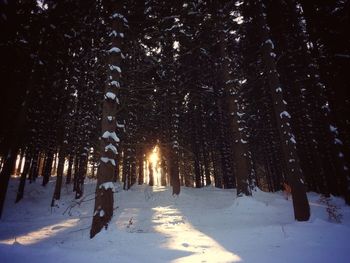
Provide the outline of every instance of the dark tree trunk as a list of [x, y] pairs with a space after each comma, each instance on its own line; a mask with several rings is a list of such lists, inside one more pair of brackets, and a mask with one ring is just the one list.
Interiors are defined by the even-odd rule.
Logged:
[[[19, 148], [22, 142], [23, 130], [25, 125], [28, 106], [27, 100], [29, 99], [30, 89], [26, 91], [26, 96], [19, 111], [18, 118], [13, 128], [13, 131], [9, 139], [10, 145], [5, 152], [4, 156], [6, 156], [4, 162], [3, 167], [0, 174], [0, 218], [1, 218], [5, 201], [8, 185], [12, 170], [15, 164]], [[30, 88], [33, 86], [28, 86]]]
[[257, 7], [257, 25], [260, 32], [261, 42], [263, 43], [261, 49], [264, 65], [265, 63], [265, 73], [267, 76], [274, 109], [278, 132], [280, 137], [286, 171], [287, 180], [291, 187], [295, 219], [299, 221], [307, 221], [310, 217], [310, 209], [306, 194], [306, 190], [302, 178], [302, 172], [297, 151], [294, 137], [290, 126], [289, 119], [290, 116], [286, 110], [286, 107], [283, 100], [283, 91], [280, 85], [279, 76], [276, 67], [276, 63], [274, 58], [271, 54], [273, 53], [273, 44], [269, 36], [268, 26], [267, 26], [262, 5], [260, 1], [256, 1]]
[[110, 25], [107, 40], [111, 45], [106, 59], [109, 69], [109, 77], [105, 87], [105, 93], [102, 108], [102, 120], [101, 128], [102, 132], [100, 148], [100, 152], [101, 156], [97, 174], [97, 183], [96, 187], [94, 211], [90, 234], [90, 238], [92, 238], [101, 231], [103, 227], [107, 228], [110, 221], [113, 215], [114, 196], [113, 195], [114, 190], [113, 183], [116, 167], [117, 144], [119, 143], [119, 139], [116, 134], [116, 123], [117, 105], [119, 101], [117, 97], [121, 71], [120, 67], [121, 61], [121, 52], [119, 48], [121, 47], [120, 35], [112, 34], [112, 32], [123, 32], [123, 16], [115, 12], [121, 10], [120, 6], [120, 2], [107, 2], [105, 7], [109, 18], [105, 22]]
[[142, 151], [141, 151], [138, 156], [138, 184], [141, 185], [143, 184], [144, 180], [144, 173], [143, 160], [143, 156]]
[[153, 168], [151, 164], [151, 163], [148, 164], [149, 176], [149, 186], [154, 186], [154, 179]]
[[80, 157], [78, 175], [76, 180], [76, 184], [75, 199], [78, 199], [82, 197], [84, 190], [84, 181], [86, 176], [87, 168], [87, 155], [83, 155]]
[[80, 160], [80, 156], [78, 159], [78, 155], [76, 155], [74, 161], [74, 165], [73, 182], [73, 191], [75, 192], [77, 189], [78, 180], [79, 176], [79, 172], [80, 166], [79, 168]]
[[179, 169], [179, 165], [177, 155], [173, 152], [173, 148], [171, 151], [170, 149], [170, 179], [173, 190], [173, 195], [179, 195], [180, 191], [180, 186]]
[[54, 154], [51, 152], [50, 151], [47, 155], [44, 168], [43, 169], [43, 178], [42, 185], [45, 186], [46, 186], [50, 179], [52, 169], [53, 161]]
[[55, 206], [55, 201], [59, 200], [61, 195], [61, 188], [63, 179], [63, 175], [65, 160], [65, 153], [66, 155], [65, 148], [66, 146], [64, 145], [60, 147], [58, 159], [57, 174], [55, 188], [51, 204], [51, 207]]
[[25, 185], [26, 180], [31, 164], [31, 163], [33, 160], [28, 150], [27, 149], [27, 154], [25, 158], [25, 162], [22, 174], [21, 173], [20, 182], [16, 198], [16, 203], [20, 201], [23, 198]]
[[7, 190], [8, 185], [11, 173], [15, 164], [17, 156], [17, 151], [19, 150], [15, 148], [11, 151], [10, 149], [7, 155], [6, 160], [5, 160], [3, 168], [0, 175], [0, 218], [1, 218]]
[[74, 155], [72, 154], [71, 153], [69, 157], [68, 166], [66, 180], [66, 184], [70, 184], [71, 182], [72, 174], [72, 170], [74, 159]]

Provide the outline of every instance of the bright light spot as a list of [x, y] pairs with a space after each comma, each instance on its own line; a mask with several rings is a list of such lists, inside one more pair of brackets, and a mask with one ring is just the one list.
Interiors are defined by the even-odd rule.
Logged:
[[152, 165], [152, 166], [156, 166], [157, 163], [159, 159], [158, 147], [156, 146], [152, 151], [152, 152], [149, 157], [149, 160]]
[[148, 160], [150, 169], [152, 169], [153, 176], [154, 180], [154, 185], [158, 185], [157, 186], [161, 185], [161, 175], [160, 162], [159, 164], [160, 158], [160, 150], [158, 146], [155, 146], [150, 154], [149, 153]]
[[26, 234], [9, 239], [5, 240], [0, 240], [0, 244], [6, 244], [11, 245], [17, 243], [21, 244], [22, 245], [29, 245], [37, 243], [58, 234], [58, 233], [68, 229], [69, 228], [76, 226], [78, 222], [81, 219], [69, 219], [53, 225], [47, 226], [44, 227], [38, 230], [30, 232]]
[[188, 261], [189, 263], [196, 262], [241, 262], [242, 260], [239, 256], [227, 250], [212, 238], [196, 229], [190, 224], [186, 220], [180, 211], [170, 206], [165, 207], [156, 207], [152, 209], [155, 212], [152, 220], [153, 221], [155, 230], [167, 237], [168, 241], [162, 247], [173, 250], [183, 251], [190, 255], [173, 260], [174, 263], [179, 262], [183, 263]]

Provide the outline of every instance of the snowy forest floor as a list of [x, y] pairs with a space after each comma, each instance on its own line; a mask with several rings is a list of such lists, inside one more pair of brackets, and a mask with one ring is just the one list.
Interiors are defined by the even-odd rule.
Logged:
[[331, 203], [336, 205], [342, 215], [342, 224], [329, 221], [325, 204], [320, 201], [320, 196], [314, 193], [308, 194], [312, 215], [309, 222], [295, 222], [293, 218], [292, 200], [286, 200], [282, 192], [274, 193], [256, 192], [253, 198], [244, 197], [236, 199], [234, 190], [223, 190], [212, 187], [197, 189], [183, 187], [178, 198], [171, 197], [171, 189], [167, 187], [134, 186], [130, 191], [124, 191], [118, 186], [115, 196], [117, 208], [108, 229], [101, 232], [93, 239], [89, 239], [89, 229], [91, 224], [94, 199], [95, 181], [88, 181], [85, 185], [85, 196], [80, 203], [73, 198], [71, 186], [63, 188], [61, 201], [57, 208], [49, 208], [54, 185], [54, 180], [45, 188], [38, 183], [28, 184], [24, 198], [20, 203], [14, 204], [19, 179], [11, 179], [4, 213], [0, 223], [0, 263], [27, 262], [60, 262], [64, 263], [75, 262], [118, 262], [125, 263], [150, 262], [154, 263], [161, 262], [243, 262], [272, 263], [277, 262], [320, 263], [325, 262], [344, 263], [349, 262], [350, 210], [341, 199], [332, 198]]

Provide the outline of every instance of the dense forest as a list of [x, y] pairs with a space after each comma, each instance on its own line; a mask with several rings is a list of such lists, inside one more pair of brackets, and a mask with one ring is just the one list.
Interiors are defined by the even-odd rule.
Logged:
[[113, 214], [113, 182], [122, 182], [125, 191], [135, 184], [158, 184], [172, 186], [174, 195], [179, 195], [181, 186], [198, 188], [210, 185], [220, 188], [236, 188], [238, 196], [254, 194], [256, 188], [273, 192], [290, 186], [293, 199], [295, 220], [308, 221], [310, 214], [306, 191], [312, 191], [329, 196], [341, 196], [350, 205], [350, 96], [348, 91], [350, 80], [349, 0], [246, 0], [230, 1], [176, 0], [172, 1], [150, 0], [87, 0], [83, 1], [67, 0], [0, 0], [0, 76], [1, 80], [0, 111], [0, 216], [3, 209], [9, 180], [12, 175], [20, 176], [16, 202], [22, 199], [26, 184], [41, 180], [43, 187], [53, 178], [57, 183], [48, 205], [55, 206], [55, 202], [60, 199], [62, 184], [71, 184], [77, 200], [84, 195], [84, 179], [88, 176], [97, 179], [94, 215], [91, 231], [91, 238], [107, 225]]

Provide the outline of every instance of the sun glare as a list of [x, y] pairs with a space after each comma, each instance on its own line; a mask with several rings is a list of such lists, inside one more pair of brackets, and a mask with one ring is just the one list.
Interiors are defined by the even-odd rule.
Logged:
[[155, 146], [151, 153], [149, 157], [149, 160], [152, 166], [155, 167], [157, 165], [159, 158], [159, 150], [157, 146]]
[[148, 161], [148, 176], [150, 176], [149, 172], [152, 171], [152, 175], [154, 180], [154, 185], [160, 186], [161, 184], [161, 175], [162, 177], [160, 166], [160, 154], [161, 156], [160, 150], [158, 146], [155, 146], [149, 154], [147, 159]]

